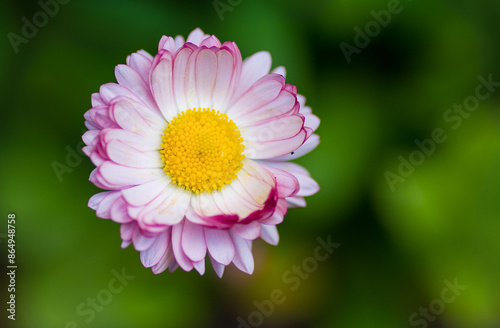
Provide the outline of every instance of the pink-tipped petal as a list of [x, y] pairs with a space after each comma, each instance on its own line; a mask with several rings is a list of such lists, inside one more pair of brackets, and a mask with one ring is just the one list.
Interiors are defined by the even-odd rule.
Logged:
[[233, 99], [238, 99], [243, 93], [249, 89], [252, 84], [265, 75], [269, 73], [271, 66], [271, 55], [265, 51], [261, 51], [249, 57], [243, 61], [242, 67], [242, 71], [240, 81], [234, 94]]

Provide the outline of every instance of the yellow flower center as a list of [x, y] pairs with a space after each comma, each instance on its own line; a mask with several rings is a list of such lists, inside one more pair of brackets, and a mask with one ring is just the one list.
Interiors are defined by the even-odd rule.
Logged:
[[199, 108], [184, 111], [172, 119], [162, 135], [162, 148], [160, 152], [166, 174], [171, 177], [172, 182], [193, 192], [198, 193], [206, 191], [221, 190], [224, 186], [229, 184], [237, 177], [236, 173], [242, 168], [243, 153], [244, 148], [239, 130], [233, 121], [228, 119], [227, 115], [213, 109]]

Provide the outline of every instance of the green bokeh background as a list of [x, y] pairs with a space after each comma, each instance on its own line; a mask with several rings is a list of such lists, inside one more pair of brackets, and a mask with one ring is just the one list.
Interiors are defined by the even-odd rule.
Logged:
[[[374, 19], [370, 12], [386, 9], [389, 1], [369, 0], [288, 0], [219, 0], [231, 8], [219, 16], [212, 1], [70, 1], [15, 53], [7, 36], [10, 31], [22, 36], [23, 17], [32, 18], [41, 8], [37, 1], [3, 1], [0, 14], [0, 92], [2, 103], [0, 150], [1, 263], [4, 269], [7, 263], [7, 213], [17, 216], [17, 321], [6, 320], [7, 276], [1, 277], [1, 327], [69, 328], [76, 327], [238, 327], [238, 317], [255, 319], [248, 325], [263, 327], [325, 327], [356, 328], [415, 327], [500, 328], [500, 91], [495, 92], [464, 119], [456, 130], [443, 117], [446, 111], [475, 93], [479, 75], [500, 82], [500, 2], [493, 0], [401, 0], [402, 11], [347, 63], [339, 45], [344, 42], [354, 45], [355, 27], [363, 28]], [[88, 198], [98, 191], [87, 179], [94, 166], [80, 152], [84, 113], [90, 106], [90, 96], [102, 84], [114, 81], [113, 69], [131, 53], [142, 49], [154, 54], [161, 35], [186, 35], [197, 26], [222, 40], [236, 41], [244, 58], [262, 49], [271, 52], [274, 66], [287, 66], [287, 82], [294, 84], [323, 122], [317, 132], [323, 141], [315, 151], [297, 161], [307, 167], [322, 188], [318, 194], [309, 198], [306, 209], [292, 209], [279, 227], [281, 241], [276, 248], [261, 241], [254, 242], [255, 272], [251, 277], [230, 266], [220, 280], [208, 264], [205, 276], [181, 271], [156, 275], [141, 266], [138, 251], [120, 249], [119, 224], [97, 218], [87, 206]], [[384, 174], [389, 171], [397, 175], [400, 159], [418, 149], [414, 141], [428, 139], [438, 127], [448, 136], [413, 172], [391, 190]], [[293, 290], [285, 278], [293, 268], [314, 254], [318, 236], [342, 244]], [[134, 278], [92, 317], [79, 314], [76, 308], [106, 291], [115, 271], [123, 269]], [[433, 318], [418, 324], [408, 318], [421, 307], [438, 306], [448, 279], [468, 287]], [[286, 300], [259, 323], [256, 304], [268, 300], [274, 289], [281, 290]], [[53, 167], [55, 162], [71, 168], [58, 179]]]

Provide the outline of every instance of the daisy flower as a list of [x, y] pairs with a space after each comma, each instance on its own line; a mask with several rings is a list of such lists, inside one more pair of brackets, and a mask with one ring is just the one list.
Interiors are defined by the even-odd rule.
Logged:
[[271, 58], [269, 52], [258, 52], [243, 61], [239, 50], [234, 42], [221, 43], [216, 37], [207, 35], [197, 28], [187, 38], [162, 36], [155, 57], [142, 50], [127, 56], [126, 65], [116, 65], [115, 74], [118, 83], [106, 83], [91, 97], [92, 107], [84, 116], [87, 129], [82, 138], [86, 145], [83, 150], [96, 167], [88, 179], [97, 187], [106, 190], [91, 197], [88, 204], [100, 218], [113, 220], [121, 225], [122, 248], [132, 245], [139, 252], [142, 264], [157, 274], [168, 268], [171, 272], [180, 267], [186, 271], [196, 270], [203, 275], [205, 271], [205, 261], [207, 257], [220, 278], [225, 267], [232, 263], [241, 270], [249, 274], [255, 269], [251, 241], [261, 238], [269, 244], [276, 245], [279, 239], [276, 225], [282, 222], [289, 207], [305, 207], [304, 197], [315, 193], [320, 189], [306, 169], [289, 161], [310, 152], [319, 144], [319, 138], [314, 132], [320, 121], [305, 104], [305, 98], [297, 93], [296, 87], [285, 82], [285, 68], [279, 67], [270, 72]]

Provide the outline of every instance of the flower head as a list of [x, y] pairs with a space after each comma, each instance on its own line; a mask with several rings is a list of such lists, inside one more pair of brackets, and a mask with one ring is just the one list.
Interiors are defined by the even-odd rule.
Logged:
[[304, 197], [316, 193], [319, 187], [304, 168], [288, 161], [306, 154], [317, 146], [319, 138], [313, 133], [320, 121], [305, 104], [305, 98], [297, 93], [295, 86], [285, 83], [285, 68], [279, 67], [270, 73], [271, 59], [268, 52], [259, 52], [243, 61], [235, 42], [222, 43], [214, 36], [205, 35], [200, 29], [195, 29], [185, 41], [180, 35], [175, 38], [163, 36], [159, 43], [158, 52], [154, 57], [142, 50], [129, 56], [125, 65], [118, 65], [115, 70], [117, 82], [102, 85], [98, 93], [92, 95], [92, 108], [84, 114], [88, 130], [82, 137], [86, 145], [83, 150], [96, 166], [89, 180], [104, 191], [91, 197], [89, 204], [99, 218], [110, 219], [121, 224], [122, 248], [132, 244], [139, 251], [142, 264], [157, 273], [180, 267], [187, 272], [194, 268], [203, 275], [207, 254], [216, 273], [221, 277], [225, 267], [231, 263], [246, 273], [253, 273], [252, 241], [259, 237], [275, 246], [278, 242], [277, 224], [281, 223], [288, 207], [305, 207]]

